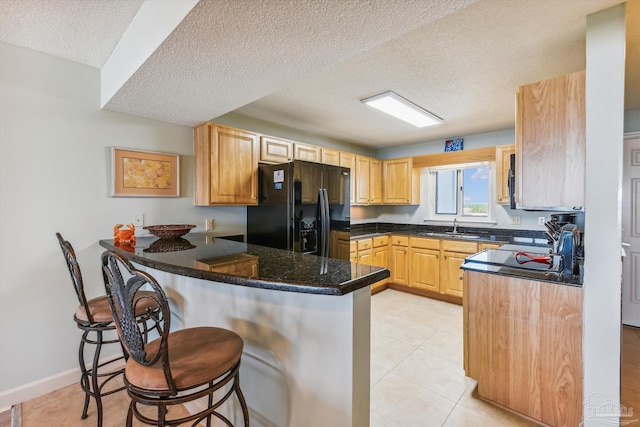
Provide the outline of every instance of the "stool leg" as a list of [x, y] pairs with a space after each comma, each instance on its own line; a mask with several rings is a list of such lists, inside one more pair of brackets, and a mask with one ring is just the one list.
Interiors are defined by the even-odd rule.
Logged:
[[96, 346], [91, 373], [92, 379], [92, 388], [94, 397], [96, 401], [97, 409], [97, 426], [102, 427], [102, 413], [103, 411], [101, 397], [101, 390], [99, 385], [98, 376], [98, 369], [99, 361], [103, 339], [103, 332], [99, 330], [95, 332], [97, 333]]
[[239, 377], [239, 370], [235, 378], [233, 387], [240, 402], [241, 408], [243, 413], [244, 425], [245, 427], [249, 427], [249, 417], [247, 405], [244, 397], [242, 392], [240, 388]]
[[90, 386], [88, 378], [88, 374], [85, 363], [84, 358], [84, 347], [86, 340], [89, 331], [84, 331], [80, 342], [79, 349], [79, 364], [81, 371], [81, 386], [85, 394], [85, 400], [82, 414], [80, 419], [86, 419], [88, 415], [87, 416], [89, 402], [90, 398], [89, 388]]

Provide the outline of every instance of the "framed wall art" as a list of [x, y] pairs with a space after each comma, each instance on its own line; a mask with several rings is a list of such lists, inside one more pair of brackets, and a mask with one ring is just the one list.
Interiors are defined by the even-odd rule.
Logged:
[[180, 197], [179, 168], [180, 155], [176, 154], [111, 147], [111, 197]]

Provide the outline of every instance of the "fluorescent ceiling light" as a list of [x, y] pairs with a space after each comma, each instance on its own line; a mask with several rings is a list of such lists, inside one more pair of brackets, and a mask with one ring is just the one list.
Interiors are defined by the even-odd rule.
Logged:
[[361, 102], [411, 124], [419, 128], [438, 124], [442, 122], [442, 119], [422, 108], [403, 98], [392, 91], [389, 91], [361, 100]]

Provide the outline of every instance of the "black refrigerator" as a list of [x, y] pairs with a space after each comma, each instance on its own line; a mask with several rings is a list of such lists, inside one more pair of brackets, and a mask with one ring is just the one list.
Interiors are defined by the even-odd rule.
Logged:
[[247, 206], [247, 243], [329, 257], [337, 257], [337, 251], [331, 251], [330, 247], [338, 233], [342, 239], [348, 238], [350, 231], [350, 168], [296, 160], [288, 163], [275, 165], [259, 164], [259, 206]]

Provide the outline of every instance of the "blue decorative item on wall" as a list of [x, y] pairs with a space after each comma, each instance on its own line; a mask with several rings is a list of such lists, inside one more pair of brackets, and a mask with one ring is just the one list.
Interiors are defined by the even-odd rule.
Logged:
[[444, 151], [447, 152], [455, 151], [459, 151], [463, 150], [463, 138], [458, 138], [456, 139], [446, 140], [445, 144], [445, 148]]

